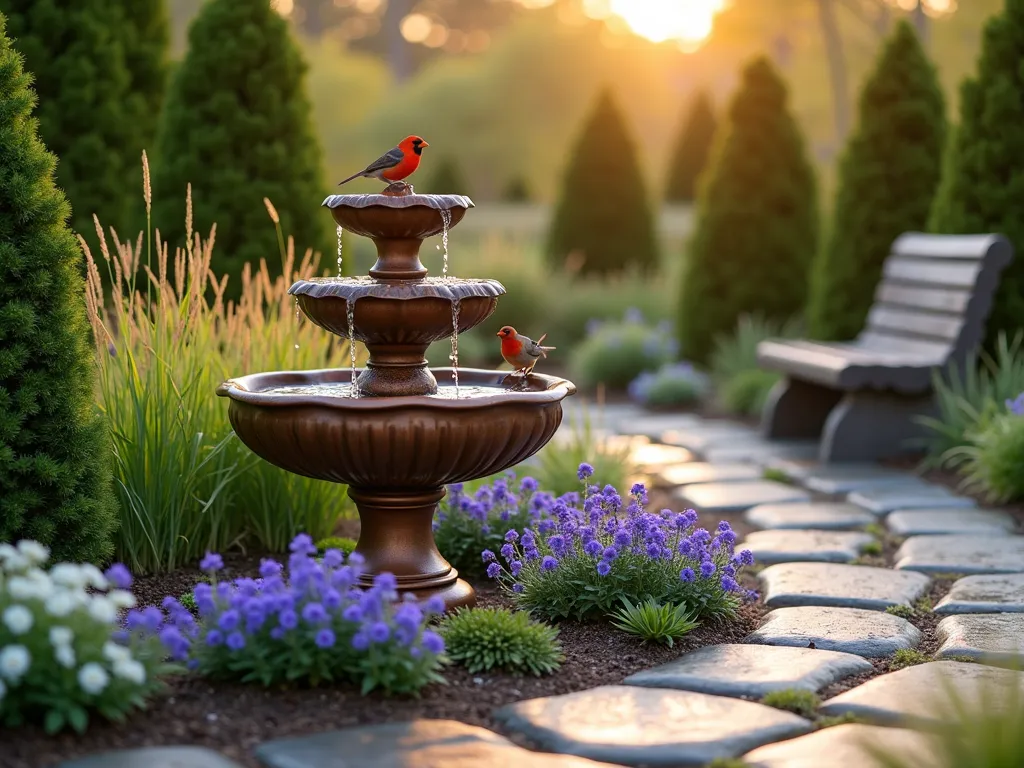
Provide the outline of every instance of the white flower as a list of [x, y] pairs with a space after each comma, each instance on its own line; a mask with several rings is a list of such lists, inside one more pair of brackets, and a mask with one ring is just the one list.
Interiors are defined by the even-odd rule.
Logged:
[[130, 649], [124, 646], [109, 641], [104, 644], [102, 650], [103, 656], [112, 662], [125, 661], [131, 660], [131, 653]]
[[58, 663], [62, 666], [69, 669], [74, 667], [76, 662], [75, 652], [70, 645], [60, 645], [55, 647], [54, 655]]
[[28, 670], [31, 660], [30, 654], [25, 646], [19, 645], [9, 645], [0, 650], [0, 676], [15, 682]]
[[84, 665], [79, 671], [77, 677], [80, 687], [88, 694], [95, 695], [101, 693], [107, 686], [109, 682], [109, 675], [99, 663], [91, 662]]
[[48, 559], [51, 551], [45, 546], [36, 541], [28, 540], [23, 540], [17, 543], [17, 551], [33, 565], [39, 565], [45, 563]]
[[63, 617], [69, 614], [75, 608], [75, 602], [71, 593], [62, 590], [57, 592], [46, 600], [45, 605], [46, 612], [52, 616], [59, 617]]
[[30, 610], [25, 606], [18, 604], [14, 604], [5, 609], [2, 615], [3, 622], [13, 635], [20, 635], [26, 633], [33, 625], [34, 618]]
[[0, 565], [9, 572], [15, 573], [23, 571], [29, 567], [30, 563], [15, 547], [9, 544], [0, 544]]
[[146, 676], [146, 670], [142, 663], [136, 660], [128, 659], [125, 659], [114, 662], [113, 667], [113, 671], [115, 676], [125, 679], [137, 684], [141, 684], [145, 682]]
[[111, 601], [106, 596], [95, 596], [89, 601], [88, 608], [88, 613], [96, 621], [107, 624], [111, 624], [115, 622], [117, 618], [117, 609]]
[[134, 595], [130, 591], [124, 590], [116, 589], [109, 592], [107, 595], [108, 600], [118, 609], [135, 607], [137, 601]]
[[56, 647], [70, 645], [74, 638], [73, 632], [70, 628], [63, 626], [52, 626], [49, 631], [49, 639], [51, 644]]
[[58, 563], [50, 569], [50, 577], [54, 583], [72, 589], [80, 589], [84, 587], [86, 583], [86, 579], [80, 566], [69, 563]]
[[53, 586], [46, 574], [38, 569], [34, 569], [25, 574], [12, 577], [7, 584], [7, 591], [14, 600], [22, 601], [35, 599], [44, 600], [52, 594]]
[[86, 584], [91, 587], [101, 590], [106, 590], [109, 586], [109, 582], [100, 570], [95, 565], [87, 563], [79, 566], [81, 575]]

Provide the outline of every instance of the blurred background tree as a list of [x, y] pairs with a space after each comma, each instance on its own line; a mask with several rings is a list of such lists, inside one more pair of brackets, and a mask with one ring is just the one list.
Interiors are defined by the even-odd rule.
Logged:
[[455, 155], [444, 155], [439, 160], [435, 160], [435, 169], [423, 186], [422, 192], [432, 194], [455, 194], [471, 196], [470, 187], [462, 172]]
[[690, 105], [678, 138], [669, 168], [669, 176], [664, 198], [669, 202], [692, 203], [695, 197], [697, 180], [706, 166], [716, 129], [716, 119], [711, 98], [705, 90], [700, 90]]

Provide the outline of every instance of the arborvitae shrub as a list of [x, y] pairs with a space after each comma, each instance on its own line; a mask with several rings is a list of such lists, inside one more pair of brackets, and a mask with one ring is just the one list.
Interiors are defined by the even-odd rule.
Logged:
[[531, 202], [533, 196], [528, 183], [524, 177], [520, 176], [516, 176], [508, 181], [502, 193], [502, 200], [506, 202], [519, 203]]
[[787, 88], [767, 58], [758, 58], [744, 68], [741, 85], [730, 103], [724, 128], [720, 131], [698, 199], [696, 227], [690, 243], [681, 295], [678, 324], [682, 356], [695, 362], [705, 363], [717, 335], [732, 332], [742, 314], [757, 314], [768, 320], [784, 321], [802, 311], [806, 298], [809, 267], [817, 245], [818, 223], [815, 180], [800, 131], [788, 108]]
[[608, 88], [600, 94], [571, 153], [547, 242], [547, 258], [553, 268], [562, 269], [568, 260], [584, 274], [609, 275], [633, 268], [646, 273], [657, 268], [658, 260], [654, 221], [645, 189], [634, 142], [628, 131], [625, 117]]
[[138, 171], [142, 146], [136, 146], [138, 113], [131, 107], [130, 91], [132, 79], [125, 61], [123, 38], [126, 32], [122, 3], [105, 0], [0, 0], [0, 12], [8, 18], [7, 30], [17, 51], [24, 55], [26, 68], [33, 73], [33, 88], [38, 96], [39, 136], [60, 159], [55, 180], [72, 205], [73, 217], [70, 223], [74, 231], [94, 238], [93, 214], [98, 214], [104, 223], [126, 232], [140, 185], [131, 183]]
[[217, 223], [217, 245], [211, 268], [216, 275], [230, 274], [227, 295], [238, 296], [243, 265], [272, 257], [278, 252], [277, 234], [262, 200], [265, 196], [278, 208], [282, 230], [293, 234], [299, 252], [311, 247], [327, 254], [336, 249], [330, 215], [319, 207], [329, 190], [322, 180], [322, 155], [311, 121], [311, 107], [305, 91], [306, 66], [284, 20], [266, 0], [208, 0], [189, 28], [189, 51], [181, 64], [175, 67], [159, 129], [157, 163], [154, 169], [154, 219], [172, 244], [184, 244], [184, 192], [191, 182], [195, 230], [204, 232]]
[[861, 330], [873, 300], [875, 288], [893, 240], [903, 232], [924, 230], [940, 175], [946, 135], [944, 98], [934, 69], [909, 22], [901, 21], [888, 41], [861, 93], [858, 124], [840, 161], [838, 187], [831, 228], [814, 264], [807, 319], [812, 335], [825, 339], [850, 339]]
[[21, 59], [4, 33], [5, 19], [0, 14], [0, 543], [32, 538], [51, 547], [55, 560], [101, 562], [110, 556], [117, 515], [113, 493], [110, 450], [105, 424], [94, 410], [95, 367], [86, 316], [81, 275], [82, 254], [78, 243], [65, 222], [71, 210], [53, 178], [56, 160], [39, 139], [32, 114], [35, 98]]
[[697, 181], [707, 164], [717, 127], [717, 123], [711, 98], [706, 91], [701, 89], [693, 100], [679, 134], [669, 168], [669, 176], [664, 198], [669, 202], [692, 203], [696, 197]]
[[977, 72], [961, 85], [959, 123], [949, 147], [941, 183], [932, 208], [929, 227], [936, 233], [1001, 233], [1009, 238], [1015, 249], [1015, 259], [1003, 273], [987, 328], [987, 346], [994, 350], [1000, 330], [1012, 337], [1024, 324], [1024, 219], [1021, 215], [1021, 202], [1024, 198], [1024, 81], [1021, 75], [1021, 62], [1024, 58], [1024, 0], [1006, 0], [1004, 10], [989, 20], [984, 30]]
[[451, 156], [444, 156], [440, 161], [424, 186], [423, 192], [431, 194], [454, 194], [470, 196], [469, 185], [464, 176], [457, 160]]

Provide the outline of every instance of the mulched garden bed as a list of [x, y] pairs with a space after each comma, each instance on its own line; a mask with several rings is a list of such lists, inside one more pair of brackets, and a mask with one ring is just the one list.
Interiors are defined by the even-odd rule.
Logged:
[[[215, 749], [246, 766], [259, 767], [250, 750], [261, 742], [277, 738], [320, 732], [356, 725], [427, 718], [452, 719], [497, 730], [490, 713], [497, 707], [519, 700], [561, 694], [621, 682], [625, 676], [670, 660], [687, 651], [710, 644], [737, 642], [756, 627], [765, 610], [758, 604], [743, 605], [736, 621], [702, 626], [671, 648], [645, 644], [604, 624], [561, 623], [559, 635], [567, 658], [558, 673], [539, 678], [490, 673], [473, 675], [458, 667], [448, 667], [444, 674], [449, 684], [428, 686], [419, 698], [390, 698], [380, 694], [361, 695], [348, 685], [313, 689], [268, 690], [252, 685], [213, 684], [193, 675], [169, 681], [167, 692], [153, 700], [146, 711], [133, 714], [123, 725], [108, 724], [97, 720], [83, 737], [67, 733], [50, 738], [39, 729], [25, 728], [0, 734], [0, 765], [4, 768], [42, 768], [75, 757], [107, 750], [190, 743]], [[137, 580], [134, 591], [141, 604], [158, 604], [164, 595], [181, 595], [201, 578], [197, 569], [185, 568], [169, 574]], [[226, 555], [224, 578], [257, 575], [259, 555]], [[480, 605], [508, 605], [507, 599], [490, 585], [478, 585]]]

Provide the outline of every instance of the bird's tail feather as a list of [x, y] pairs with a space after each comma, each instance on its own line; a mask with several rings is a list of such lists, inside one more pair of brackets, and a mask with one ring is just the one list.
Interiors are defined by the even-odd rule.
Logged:
[[353, 175], [338, 183], [338, 186], [340, 186], [363, 175], [363, 170]]

